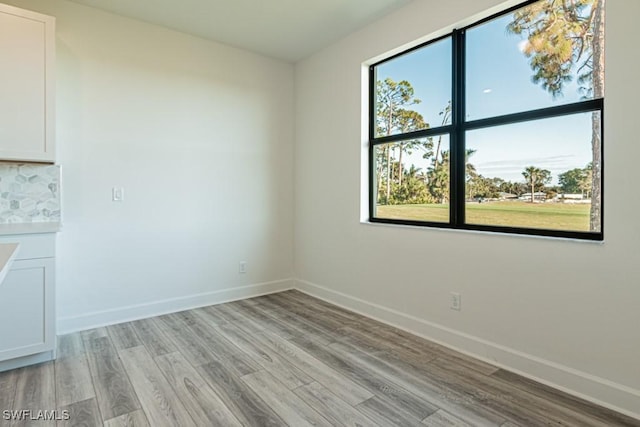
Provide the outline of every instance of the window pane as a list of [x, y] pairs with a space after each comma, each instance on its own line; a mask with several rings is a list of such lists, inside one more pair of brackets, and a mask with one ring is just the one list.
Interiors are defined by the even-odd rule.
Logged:
[[[593, 167], [592, 137], [594, 130], [599, 139], [600, 131], [600, 112], [585, 113], [471, 131], [467, 133], [466, 202], [466, 223], [471, 224], [588, 232], [600, 232], [600, 180], [593, 180], [594, 175], [599, 177], [600, 161]], [[595, 221], [590, 221], [593, 200]], [[600, 159], [598, 147], [595, 158]]]
[[604, 22], [595, 18], [599, 14], [592, 14], [592, 7], [601, 8], [604, 0], [597, 0], [593, 2], [571, 2], [552, 0], [543, 0], [468, 30], [466, 42], [467, 68], [466, 84], [467, 120], [472, 120], [571, 103], [587, 99], [604, 97]]
[[452, 89], [451, 39], [447, 38], [431, 44], [379, 65], [375, 68], [376, 80], [376, 137], [398, 134], [412, 131], [438, 127], [450, 123], [450, 105]]
[[449, 222], [449, 135], [441, 135], [433, 137], [409, 140], [375, 146], [374, 151], [375, 194], [376, 200], [374, 217], [378, 218], [441, 222]]

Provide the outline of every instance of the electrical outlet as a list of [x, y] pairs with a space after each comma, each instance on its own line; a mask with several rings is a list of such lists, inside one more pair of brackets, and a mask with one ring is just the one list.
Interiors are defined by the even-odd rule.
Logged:
[[461, 294], [456, 292], [451, 292], [451, 303], [450, 308], [453, 310], [460, 311], [461, 309]]
[[247, 271], [247, 262], [245, 261], [243, 261], [239, 263], [239, 273], [241, 274], [245, 274]]
[[122, 187], [113, 187], [112, 190], [112, 201], [116, 202], [120, 202], [124, 200], [124, 188]]

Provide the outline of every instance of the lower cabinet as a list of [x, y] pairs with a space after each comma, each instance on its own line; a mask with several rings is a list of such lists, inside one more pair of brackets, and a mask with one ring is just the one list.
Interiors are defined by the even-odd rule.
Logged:
[[[53, 359], [55, 355], [56, 336], [55, 331], [55, 259], [52, 252], [55, 245], [55, 234], [40, 237], [30, 236], [23, 238], [1, 238], [0, 242], [12, 240], [19, 243], [17, 256], [5, 278], [0, 284], [0, 371]], [[41, 256], [37, 258], [22, 258], [26, 257]]]

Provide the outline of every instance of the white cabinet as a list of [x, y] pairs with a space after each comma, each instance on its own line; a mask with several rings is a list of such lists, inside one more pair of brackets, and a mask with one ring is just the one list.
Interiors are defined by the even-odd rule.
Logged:
[[54, 77], [55, 57], [55, 18], [6, 5], [0, 3], [0, 160], [47, 162], [55, 163], [55, 134], [54, 97], [55, 81]]
[[22, 235], [1, 237], [0, 243], [18, 243], [18, 251], [5, 278], [0, 284], [0, 371], [48, 360], [55, 358], [56, 335], [55, 330], [55, 234]]

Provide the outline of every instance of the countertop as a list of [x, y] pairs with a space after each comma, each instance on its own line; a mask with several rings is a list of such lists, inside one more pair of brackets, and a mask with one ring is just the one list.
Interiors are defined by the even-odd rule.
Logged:
[[35, 222], [31, 223], [22, 223], [0, 224], [0, 236], [12, 235], [27, 234], [53, 233], [61, 231], [62, 225], [60, 222]]

